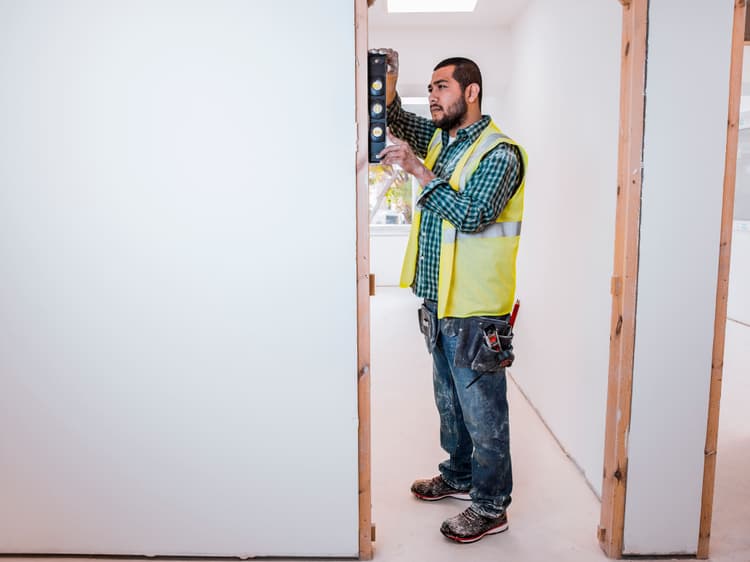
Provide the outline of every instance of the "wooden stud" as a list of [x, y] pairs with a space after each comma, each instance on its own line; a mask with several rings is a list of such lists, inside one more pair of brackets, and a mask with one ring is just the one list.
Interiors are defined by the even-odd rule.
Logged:
[[610, 341], [610, 353], [601, 516], [597, 536], [600, 546], [609, 558], [621, 558], [623, 549], [624, 521], [628, 462], [627, 440], [630, 424], [635, 333], [636, 300], [639, 256], [639, 231], [640, 225], [645, 97], [645, 84], [648, 0], [633, 0], [623, 3], [623, 20], [617, 196], [613, 293]]
[[371, 420], [370, 397], [370, 317], [369, 210], [368, 161], [367, 57], [368, 29], [367, 0], [355, 0], [355, 77], [357, 146], [355, 163], [356, 167], [357, 260], [357, 319], [358, 341], [357, 361], [358, 367], [358, 411], [359, 427], [358, 432], [359, 454], [359, 559], [371, 560], [373, 556], [371, 487]]
[[611, 282], [611, 292], [612, 296], [617, 297], [621, 295], [622, 291], [622, 279], [619, 277], [612, 277]]
[[731, 247], [735, 193], [735, 183], [738, 142], [740, 102], [742, 86], [743, 60], [746, 14], [746, 0], [735, 0], [730, 75], [729, 101], [721, 231], [711, 375], [706, 441], [704, 453], [704, 471], [700, 526], [697, 553], [697, 558], [706, 559], [709, 555], [709, 550], [714, 488], [724, 350]]

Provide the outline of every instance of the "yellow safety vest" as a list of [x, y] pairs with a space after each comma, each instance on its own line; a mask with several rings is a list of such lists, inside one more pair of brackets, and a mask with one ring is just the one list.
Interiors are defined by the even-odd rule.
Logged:
[[[449, 317], [497, 316], [510, 313], [514, 304], [516, 281], [516, 259], [519, 243], [522, 220], [527, 156], [524, 148], [501, 132], [494, 122], [490, 122], [480, 136], [462, 156], [449, 180], [451, 187], [457, 191], [462, 191], [469, 178], [477, 168], [483, 156], [502, 142], [518, 147], [522, 157], [521, 183], [494, 223], [475, 233], [459, 232], [448, 220], [443, 220], [438, 283], [438, 318]], [[420, 210], [415, 210], [400, 281], [400, 287], [411, 287], [415, 278], [421, 215]], [[437, 129], [430, 142], [424, 163], [427, 168], [432, 169], [442, 149], [442, 129]]]

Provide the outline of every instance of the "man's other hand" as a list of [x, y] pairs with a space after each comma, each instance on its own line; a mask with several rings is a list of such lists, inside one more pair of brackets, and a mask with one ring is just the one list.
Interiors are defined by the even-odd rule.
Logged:
[[391, 144], [381, 151], [378, 155], [383, 165], [398, 165], [405, 171], [415, 176], [422, 186], [424, 186], [436, 177], [429, 169], [427, 169], [417, 157], [407, 142], [398, 139], [389, 133], [388, 138]]

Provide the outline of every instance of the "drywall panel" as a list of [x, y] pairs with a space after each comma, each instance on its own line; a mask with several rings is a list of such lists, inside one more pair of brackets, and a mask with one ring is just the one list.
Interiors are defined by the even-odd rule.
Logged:
[[521, 303], [516, 330], [516, 361], [511, 370], [518, 383], [597, 494], [601, 491], [607, 381], [609, 360], [610, 280], [612, 273], [617, 175], [620, 52], [622, 8], [616, 1], [584, 0], [573, 2], [534, 0], [511, 31], [512, 65], [507, 94], [496, 117], [503, 128], [526, 147], [529, 157], [523, 229], [518, 261], [518, 293]]
[[725, 157], [733, 0], [692, 3], [689, 11], [680, 0], [650, 2], [639, 273], [631, 421], [624, 538], [624, 551], [629, 554], [695, 554], [699, 529], [705, 438], [712, 353]]
[[266, 3], [235, 0], [0, 0], [0, 419], [0, 553], [195, 555], [356, 556], [358, 551], [355, 244], [354, 5], [337, 1]]

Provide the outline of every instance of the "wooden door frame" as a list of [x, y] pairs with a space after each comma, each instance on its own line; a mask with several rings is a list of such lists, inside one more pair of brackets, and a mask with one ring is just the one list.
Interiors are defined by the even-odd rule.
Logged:
[[[624, 522], [628, 467], [627, 441], [630, 430], [639, 250], [639, 233], [641, 204], [648, 18], [648, 0], [619, 0], [623, 7], [620, 112], [615, 248], [612, 288], [612, 308], [601, 515], [597, 536], [601, 547], [609, 558], [621, 558], [623, 553]], [[718, 431], [733, 217], [737, 149], [746, 9], [746, 0], [735, 0], [733, 25], [722, 216], [708, 415], [707, 423], [700, 525], [696, 557], [703, 559], [708, 558], [714, 489]]]
[[368, 9], [367, 0], [354, 0], [355, 50], [355, 84], [356, 154], [355, 158], [356, 176], [357, 254], [356, 260], [357, 290], [357, 372], [358, 406], [359, 522], [359, 560], [372, 560], [373, 554], [374, 528], [372, 524], [371, 469], [370, 322], [369, 208], [368, 165], [368, 140], [369, 118], [367, 104], [367, 75]]
[[601, 513], [597, 536], [601, 547], [609, 558], [621, 558], [623, 548], [624, 522], [628, 453], [627, 442], [630, 425], [639, 252], [643, 144], [645, 109], [645, 88], [648, 0], [623, 1], [623, 23], [621, 55], [620, 114], [613, 278], [611, 286], [612, 308], [610, 328], [610, 346]]

